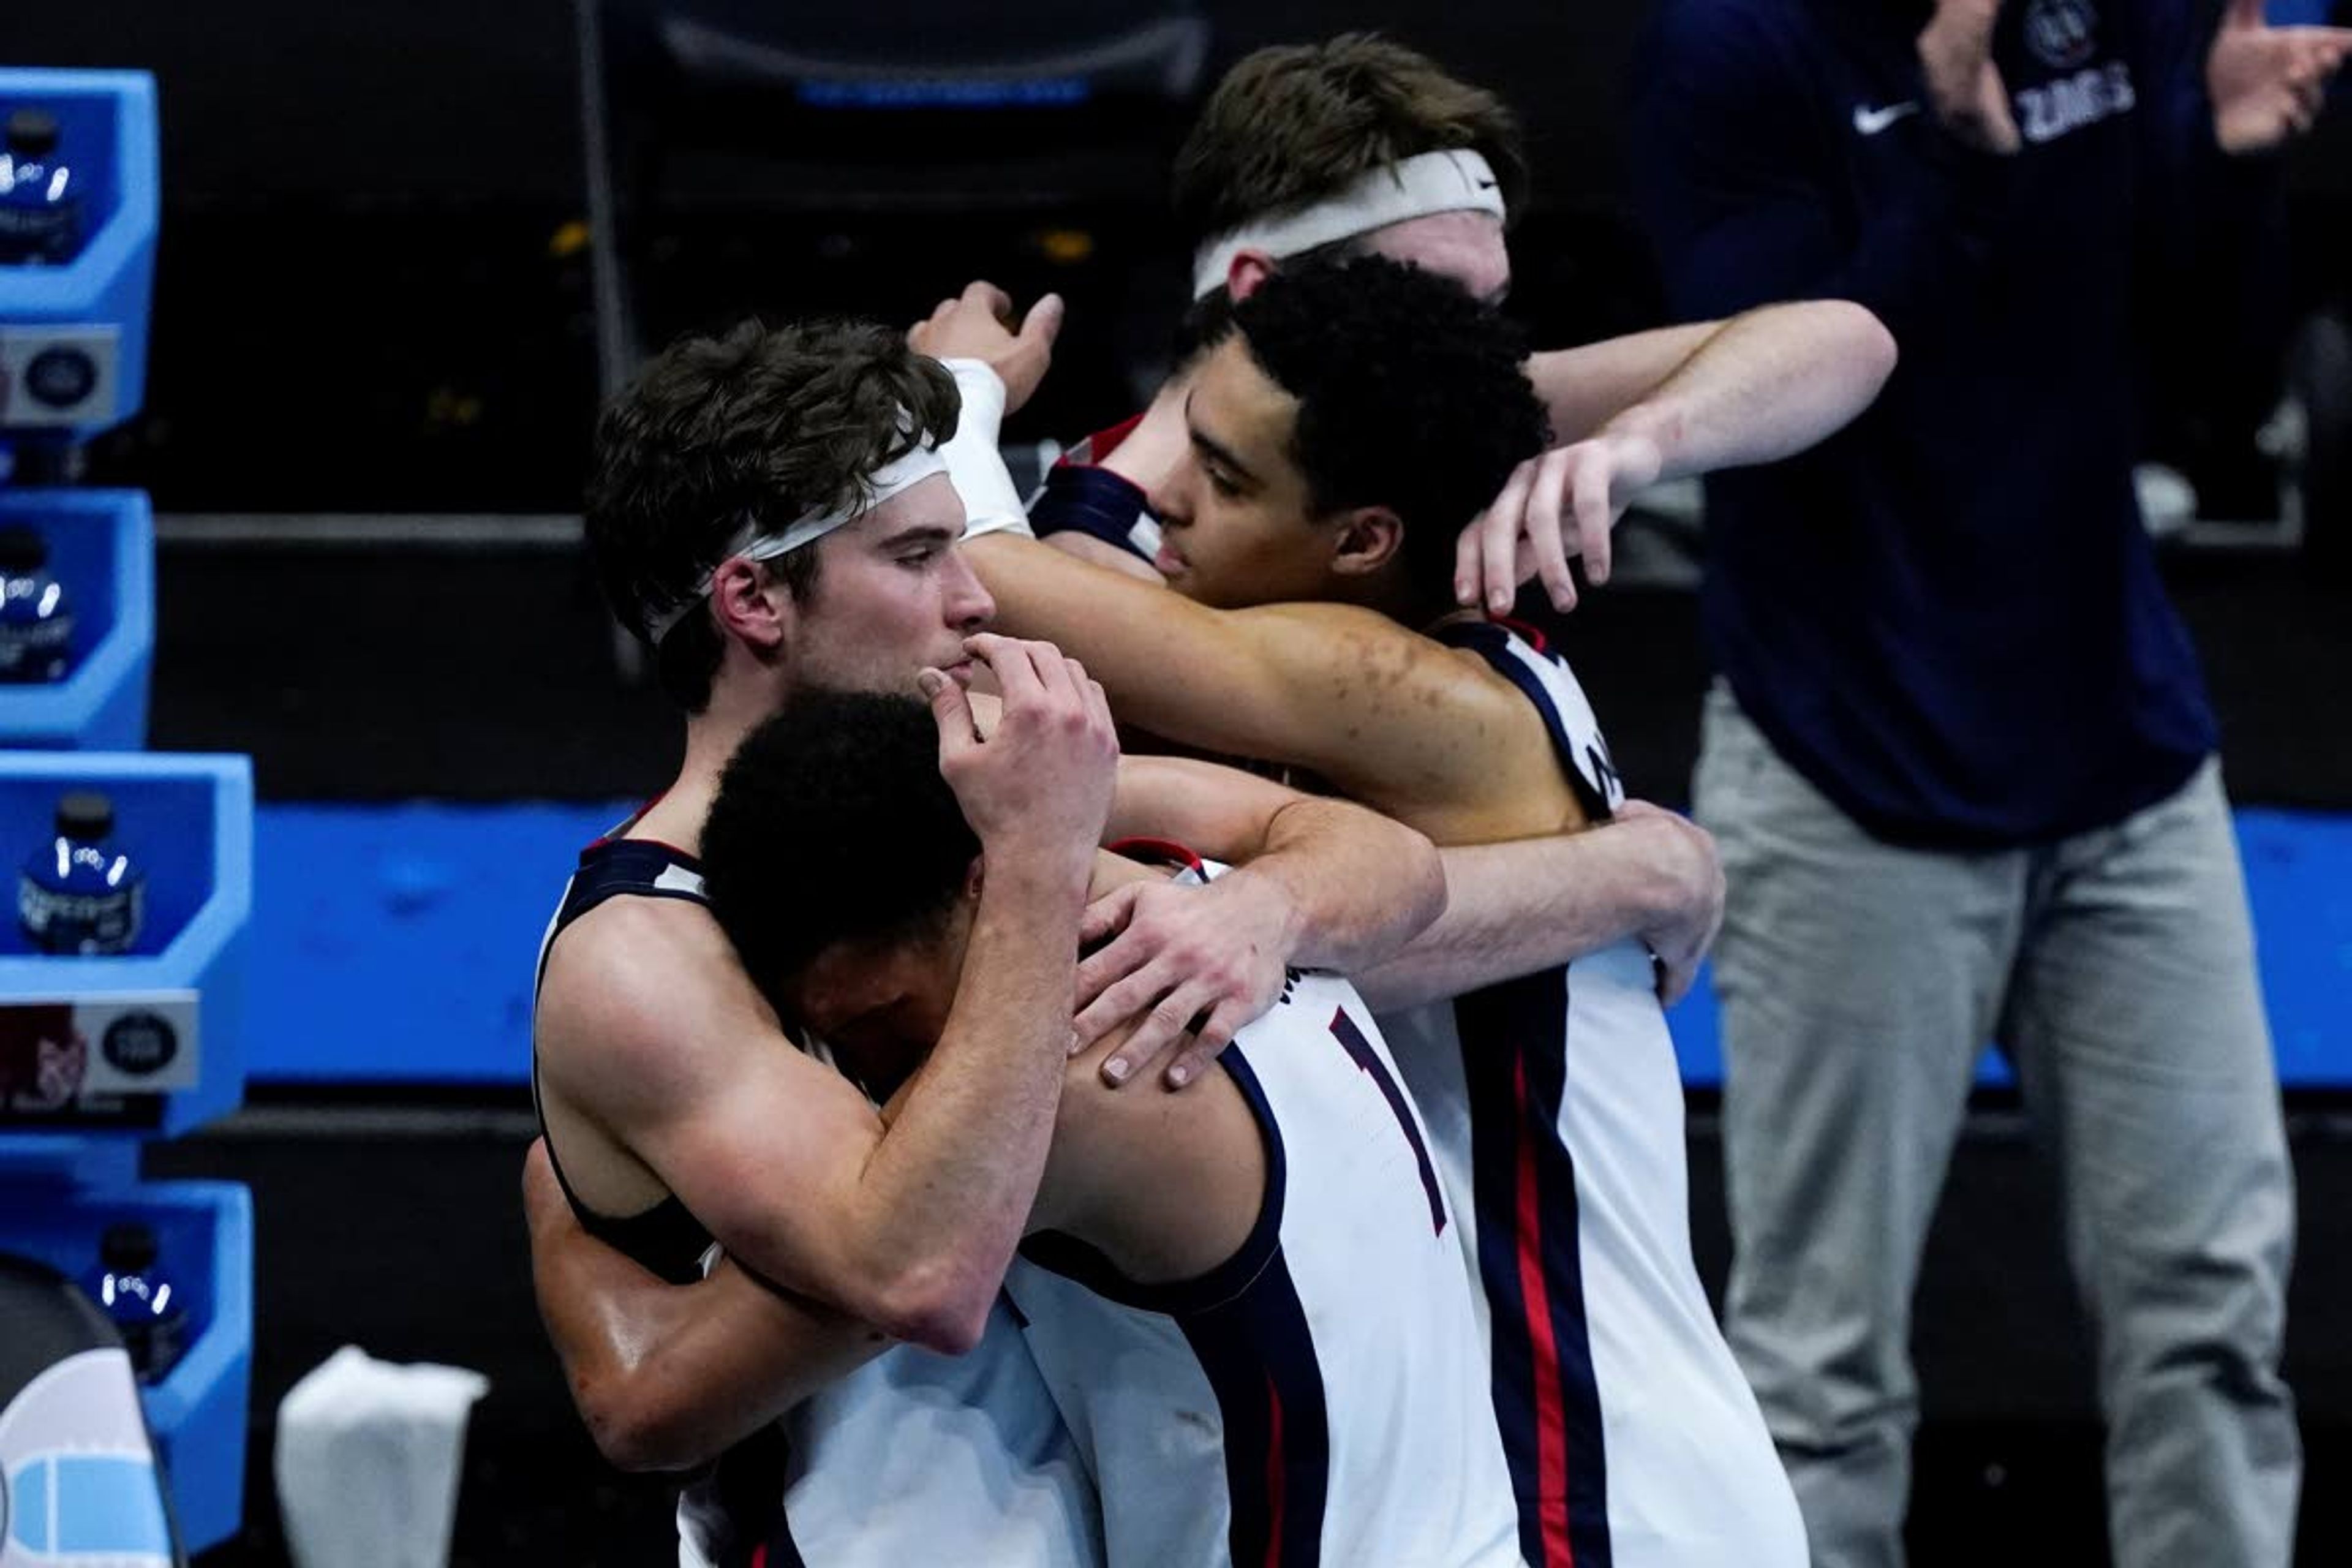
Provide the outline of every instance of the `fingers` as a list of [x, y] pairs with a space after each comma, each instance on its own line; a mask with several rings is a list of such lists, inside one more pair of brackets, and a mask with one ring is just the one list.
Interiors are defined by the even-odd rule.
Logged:
[[[1082, 916], [1079, 938], [1082, 946], [1099, 943], [1124, 930], [1133, 918], [1142, 883], [1130, 883], [1122, 885], [1087, 906]], [[1083, 963], [1080, 969], [1080, 1004], [1092, 999], [1087, 985], [1087, 967]]]
[[1208, 1001], [1194, 985], [1182, 985], [1145, 1014], [1129, 1037], [1106, 1058], [1099, 1070], [1103, 1079], [1115, 1087], [1139, 1079], [1171, 1047], [1181, 1044], [1181, 1037]]
[[942, 762], [981, 744], [981, 739], [964, 689], [938, 668], [927, 668], [918, 673], [917, 684], [929, 702], [940, 733]]
[[1465, 609], [1476, 607], [1479, 602], [1485, 532], [1497, 509], [1491, 507], [1482, 512], [1457, 536], [1454, 577], [1454, 595], [1457, 605]]
[[1017, 335], [1024, 341], [1049, 349], [1057, 336], [1066, 312], [1065, 301], [1058, 294], [1047, 293], [1035, 302], [1023, 320]]
[[1555, 448], [1540, 458], [1524, 527], [1525, 541], [1531, 547], [1536, 567], [1553, 605], [1563, 612], [1574, 608], [1577, 595], [1568, 561], [1568, 551], [1560, 525], [1561, 506], [1572, 475], [1581, 470], [1570, 448]]
[[1597, 586], [1606, 583], [1610, 574], [1614, 510], [1612, 495], [1614, 475], [1611, 464], [1595, 462], [1580, 466], [1572, 499], [1579, 543], [1588, 581]]
[[985, 310], [1000, 321], [1010, 317], [1012, 310], [1011, 297], [1003, 289], [985, 280], [974, 280], [966, 287], [960, 298], [961, 301]]
[[1480, 524], [1481, 580], [1486, 605], [1490, 613], [1502, 614], [1511, 608], [1517, 579], [1513, 570], [1516, 563], [1516, 549], [1535, 475], [1533, 462], [1524, 462], [1515, 468], [1504, 489]]
[[1008, 711], [1017, 705], [1033, 705], [1042, 700], [1044, 694], [1036, 667], [1029, 650], [1033, 646], [997, 634], [981, 633], [966, 639], [965, 649], [976, 659], [987, 666], [993, 675]]
[[1086, 706], [1087, 721], [1090, 727], [1116, 736], [1117, 725], [1108, 703], [1107, 695], [1100, 682], [1085, 676], [1083, 667], [1072, 662], [1080, 678], [1080, 692]]
[[1663, 1005], [1671, 1006], [1681, 1001], [1694, 986], [1699, 972], [1698, 961], [1695, 958], [1679, 961], [1659, 961], [1658, 993]]
[[[1168, 988], [1169, 977], [1163, 967], [1150, 961], [1147, 950], [1135, 942], [1119, 942], [1086, 962], [1089, 964], [1103, 961], [1094, 973], [1107, 977], [1097, 993], [1086, 1003], [1074, 1020], [1074, 1031], [1081, 1049], [1092, 1045], [1118, 1026], [1136, 1017]], [[1086, 994], [1085, 971], [1083, 965], [1079, 995]]]
[[1196, 1079], [1214, 1063], [1241, 1026], [1250, 1020], [1245, 1007], [1231, 998], [1213, 1010], [1201, 1026], [1189, 1037], [1190, 1043], [1171, 1060], [1162, 1078], [1170, 1089], [1181, 1089]]

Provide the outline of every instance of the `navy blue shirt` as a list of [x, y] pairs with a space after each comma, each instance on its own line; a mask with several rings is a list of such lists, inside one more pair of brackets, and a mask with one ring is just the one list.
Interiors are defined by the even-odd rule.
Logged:
[[1844, 297], [1872, 308], [1895, 335], [1903, 358], [1878, 403], [1849, 429], [1798, 459], [1711, 479], [1702, 620], [1716, 664], [1775, 750], [1864, 827], [1889, 842], [1954, 848], [2032, 844], [2115, 821], [2178, 790], [2217, 742], [2192, 649], [2161, 588], [2134, 495], [2137, 291], [2145, 263], [2179, 244], [2193, 198], [2218, 169], [2200, 56], [2181, 0], [2009, 0], [1994, 48], [2026, 144], [2009, 159], [1967, 151], [1930, 113], [1913, 46], [1929, 6], [1900, 0], [1662, 0], [1635, 61], [1633, 173], [1680, 316], [1704, 320], [1786, 298]]

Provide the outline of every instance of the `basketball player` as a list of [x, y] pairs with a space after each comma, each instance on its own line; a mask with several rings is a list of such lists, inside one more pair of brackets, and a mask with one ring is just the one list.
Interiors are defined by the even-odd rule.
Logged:
[[[973, 635], [991, 607], [957, 551], [966, 514], [935, 449], [954, 426], [958, 395], [947, 373], [876, 328], [766, 330], [755, 325], [673, 348], [604, 420], [590, 516], [591, 540], [623, 620], [653, 643], [662, 682], [689, 710], [685, 762], [673, 789], [584, 858], [542, 951], [533, 1077], [554, 1180], [583, 1224], [659, 1276], [692, 1279], [716, 1241], [730, 1270], [756, 1270], [772, 1372], [825, 1394], [803, 1406], [789, 1484], [773, 1450], [732, 1455], [682, 1510], [686, 1561], [750, 1562], [774, 1540], [824, 1563], [910, 1561], [945, 1541], [1003, 1560], [1086, 1563], [1099, 1554], [1093, 1501], [1040, 1383], [997, 1302], [998, 1284], [1033, 1201], [1068, 1046], [1076, 924], [1111, 797], [1115, 748], [1097, 689], [1052, 649]], [[969, 970], [931, 1066], [887, 1121], [834, 1069], [794, 1050], [706, 911], [695, 852], [719, 766], [741, 735], [799, 691], [840, 687], [908, 689], [919, 673], [954, 741], [947, 764], [975, 831], [1003, 859], [974, 914]], [[1243, 819], [1271, 854], [1240, 873], [1243, 897], [1202, 890], [1278, 991], [1286, 963], [1345, 963], [1379, 952], [1429, 915], [1440, 892], [1433, 858], [1411, 835], [1360, 812], [1343, 827], [1267, 800], [1258, 781], [1239, 780], [1243, 812], [1188, 772], [1152, 826], [1240, 841]], [[1002, 719], [980, 740], [957, 682], [977, 659], [992, 668], [1004, 694]], [[560, 1343], [579, 1304], [559, 1295], [543, 1301]]]
[[[1089, 1469], [1101, 1478], [1109, 1561], [1168, 1567], [1288, 1561], [1427, 1568], [1519, 1562], [1511, 1488], [1483, 1390], [1471, 1295], [1422, 1130], [1369, 1013], [1345, 981], [1295, 973], [1276, 1008], [1242, 1029], [1196, 1090], [1174, 1097], [1114, 1093], [1087, 1057], [1070, 1060], [1024, 1256], [1008, 1287]], [[919, 703], [893, 697], [810, 694], [751, 735], [727, 771], [703, 834], [712, 909], [762, 989], [828, 1044], [839, 1067], [895, 1114], [920, 1080], [950, 1011], [987, 884], [1003, 871], [940, 772], [956, 758]], [[1169, 874], [1108, 852], [1094, 857], [1093, 895], [1169, 878]], [[1078, 921], [1064, 918], [1054, 933], [1075, 952]], [[1207, 869], [1188, 860], [1175, 879], [1199, 883]]]
[[[1282, 265], [1369, 252], [1451, 277], [1481, 300], [1497, 300], [1510, 287], [1506, 230], [1525, 195], [1529, 171], [1513, 114], [1493, 93], [1452, 77], [1423, 54], [1376, 36], [1347, 35], [1322, 43], [1260, 48], [1234, 66], [1212, 94], [1177, 156], [1171, 189], [1180, 233], [1194, 249], [1193, 303], [1183, 331], [1184, 361], [1142, 416], [1089, 437], [1053, 471], [1030, 510], [1034, 533], [1087, 559], [1148, 575], [1159, 532], [1145, 496], [1182, 458], [1189, 440], [1182, 408], [1198, 347], [1218, 338], [1233, 307]], [[1866, 407], [1893, 365], [1893, 342], [1867, 311], [1836, 301], [1809, 301], [1530, 355], [1526, 367], [1545, 404], [1555, 444], [1522, 464], [1456, 548], [1455, 601], [1507, 612], [1516, 584], [1539, 574], [1559, 609], [1577, 602], [1566, 560], [1580, 554], [1591, 583], [1609, 579], [1612, 526], [1634, 491], [1659, 480], [1775, 459], [1819, 442]], [[918, 346], [942, 356], [961, 352], [941, 318], [959, 314], [950, 300], [914, 331]]]
[[[1018, 539], [974, 552], [1010, 627], [1062, 639], [1105, 685], [1121, 719], [1192, 745], [1289, 764], [1453, 846], [1584, 830], [1622, 808], [1623, 792], [1590, 707], [1562, 660], [1512, 627], [1454, 610], [1455, 531], [1544, 439], [1543, 410], [1521, 371], [1514, 333], [1454, 283], [1380, 257], [1275, 272], [1234, 308], [1234, 332], [1207, 356], [1187, 390], [1188, 458], [1151, 498], [1166, 532], [1156, 560], [1174, 595]], [[1752, 1397], [1717, 1327], [1689, 1254], [1680, 1079], [1659, 1005], [1650, 954], [1630, 941], [1591, 952], [1557, 949], [1536, 972], [1389, 1025], [1402, 1068], [1425, 1112], [1487, 1306], [1493, 1394], [1521, 1502], [1521, 1547], [1530, 1563], [1799, 1564], [1805, 1555], [1801, 1522]]]

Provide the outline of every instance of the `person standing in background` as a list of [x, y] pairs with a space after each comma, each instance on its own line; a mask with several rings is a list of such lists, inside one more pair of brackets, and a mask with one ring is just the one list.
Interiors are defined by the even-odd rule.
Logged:
[[1795, 1483], [1818, 1564], [1899, 1564], [1917, 1394], [1906, 1347], [1920, 1250], [1985, 1040], [2006, 1047], [2059, 1174], [2069, 1259], [2095, 1330], [2113, 1549], [2119, 1563], [2284, 1564], [2291, 1557], [2302, 1461], [2293, 1401], [2278, 1373], [2294, 1219], [2293, 1182], [2213, 721], [2189, 642], [2165, 598], [2134, 498], [2136, 284], [2199, 224], [2231, 224], [2264, 154], [2309, 127], [2352, 33], [2266, 26], [2258, 0], [2234, 0], [2214, 28], [2177, 0], [1664, 0], [1650, 20], [1633, 71], [1633, 187], [1663, 258], [1676, 313], [1712, 318], [1787, 297], [1850, 297], [1894, 331], [1903, 361], [1876, 406], [1843, 433], [1788, 463], [1712, 477], [1703, 622], [1720, 679], [1707, 704], [1695, 804], [1722, 847], [1730, 894], [1716, 972], [1725, 1014], [1725, 1152], [1735, 1252], [1726, 1325]]

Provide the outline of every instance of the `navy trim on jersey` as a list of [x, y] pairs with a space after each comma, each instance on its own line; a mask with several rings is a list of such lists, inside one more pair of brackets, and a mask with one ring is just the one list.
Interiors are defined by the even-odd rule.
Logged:
[[1229, 1548], [1235, 1568], [1311, 1568], [1318, 1563], [1328, 1487], [1329, 1439], [1328, 1409], [1313, 1338], [1279, 1241], [1287, 1175], [1284, 1144], [1261, 1083], [1237, 1041], [1222, 1050], [1217, 1060], [1239, 1088], [1261, 1131], [1267, 1160], [1265, 1193], [1253, 1231], [1230, 1259], [1202, 1276], [1169, 1285], [1143, 1285], [1129, 1279], [1092, 1246], [1062, 1233], [1040, 1233], [1023, 1245], [1029, 1260], [1117, 1303], [1169, 1315], [1186, 1338], [1220, 1404], [1231, 1511]]
[[1277, 1257], [1286, 1187], [1286, 1161], [1283, 1142], [1261, 1084], [1237, 1042], [1230, 1042], [1216, 1059], [1235, 1083], [1257, 1123], [1266, 1157], [1265, 1186], [1257, 1218], [1247, 1237], [1229, 1259], [1194, 1279], [1162, 1284], [1144, 1284], [1127, 1278], [1095, 1247], [1066, 1233], [1048, 1231], [1031, 1236], [1022, 1244], [1022, 1254], [1037, 1266], [1076, 1282], [1095, 1294], [1125, 1306], [1181, 1317], [1215, 1310], [1242, 1297]]
[[1328, 1413], [1312, 1336], [1286, 1262], [1278, 1255], [1242, 1295], [1218, 1307], [1176, 1318], [1220, 1403], [1231, 1513], [1228, 1535], [1230, 1560], [1238, 1568], [1312, 1568], [1318, 1563], [1329, 1477]]
[[[722, 1454], [685, 1487], [682, 1520], [714, 1568], [807, 1568], [781, 1503], [790, 1458], [782, 1429], [772, 1425], [753, 1433]], [[675, 869], [701, 877], [699, 859], [659, 841], [607, 836], [583, 849], [541, 951], [540, 978], [555, 941], [576, 920], [615, 896], [678, 899], [708, 907], [708, 898], [690, 889], [660, 885], [662, 876]], [[536, 1041], [531, 1072], [534, 1109], [556, 1178], [583, 1228], [674, 1284], [700, 1279], [700, 1259], [714, 1239], [675, 1193], [637, 1215], [614, 1218], [590, 1209], [574, 1194], [564, 1177], [539, 1105]]]
[[[534, 1114], [558, 1184], [584, 1230], [672, 1284], [691, 1283], [701, 1279], [701, 1259], [714, 1238], [674, 1193], [632, 1215], [611, 1215], [592, 1208], [578, 1197], [564, 1173], [540, 1103], [536, 1043], [534, 1039], [531, 1079]], [[540, 979], [555, 942], [574, 921], [614, 897], [629, 896], [681, 899], [707, 906], [707, 900], [693, 890], [659, 885], [659, 878], [675, 868], [700, 877], [699, 861], [673, 847], [655, 841], [605, 837], [584, 848], [541, 951]]]
[[[1583, 769], [1587, 760], [1613, 773], [1615, 764], [1604, 755], [1590, 760], [1579, 757], [1550, 693], [1538, 674], [1511, 654], [1511, 629], [1493, 622], [1464, 621], [1441, 625], [1432, 635], [1440, 642], [1478, 653], [1496, 671], [1512, 681], [1538, 710], [1562, 763], [1570, 784], [1587, 816], [1595, 824], [1609, 822], [1613, 812], [1604, 794], [1598, 794]], [[1529, 645], [1539, 657], [1557, 661], [1558, 654]]]
[[1573, 1160], [1557, 1129], [1565, 1090], [1569, 972], [1564, 966], [1465, 994], [1454, 1003], [1470, 1108], [1479, 1268], [1491, 1310], [1493, 1395], [1519, 1506], [1521, 1552], [1533, 1568], [1608, 1568], [1612, 1561], [1603, 1432], [1580, 1275], [1578, 1199]]

